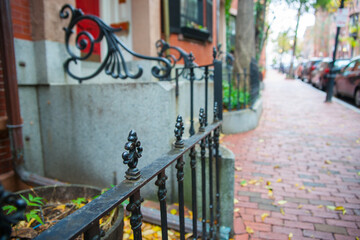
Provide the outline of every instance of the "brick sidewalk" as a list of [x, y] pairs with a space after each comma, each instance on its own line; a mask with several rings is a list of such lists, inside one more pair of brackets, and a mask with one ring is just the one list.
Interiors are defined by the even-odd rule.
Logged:
[[289, 239], [289, 233], [293, 235], [292, 240], [307, 239], [355, 239], [360, 236], [360, 114], [348, 109], [337, 103], [328, 104], [324, 103], [325, 95], [301, 82], [296, 80], [285, 80], [283, 76], [271, 70], [269, 76], [265, 81], [265, 89], [262, 94], [264, 110], [258, 129], [246, 133], [225, 136], [222, 143], [235, 153], [236, 158], [235, 185], [235, 215], [234, 223], [235, 239]]

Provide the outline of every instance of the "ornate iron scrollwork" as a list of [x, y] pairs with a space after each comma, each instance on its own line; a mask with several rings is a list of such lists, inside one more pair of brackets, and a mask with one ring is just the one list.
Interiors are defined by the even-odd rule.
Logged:
[[[174, 46], [170, 46], [167, 42], [161, 39], [156, 42], [156, 47], [158, 50], [158, 56], [160, 57], [164, 57], [170, 61], [173, 69], [179, 61], [183, 60], [185, 68], [188, 67], [189, 67], [193, 64], [190, 62], [189, 55], [189, 54], [179, 47]], [[178, 56], [176, 56], [172, 54], [170, 54], [170, 51], [171, 49], [176, 50], [174, 51], [178, 52]]]
[[139, 141], [138, 140], [136, 132], [133, 130], [131, 130], [128, 137], [128, 141], [125, 145], [124, 149], [128, 151], [123, 152], [122, 156], [123, 160], [123, 163], [128, 165], [129, 167], [125, 174], [126, 179], [131, 180], [136, 180], [140, 178], [141, 174], [139, 169], [137, 168], [138, 160], [141, 156], [143, 149], [141, 146], [141, 142]]
[[[20, 200], [15, 198], [15, 195], [9, 192], [5, 191], [2, 185], [0, 183], [0, 234], [1, 232], [0, 240], [6, 240], [10, 239], [11, 234], [12, 230], [11, 225], [16, 223], [21, 220], [24, 220], [24, 213], [26, 208], [26, 204], [24, 200], [20, 199]], [[16, 211], [13, 213], [8, 215], [3, 213], [2, 208], [7, 205], [12, 205], [16, 207]]]
[[[115, 32], [121, 31], [121, 28], [113, 28], [109, 26], [98, 17], [93, 15], [85, 15], [80, 9], [76, 9], [72, 5], [67, 4], [62, 7], [60, 14], [60, 18], [65, 19], [69, 18], [71, 12], [71, 18], [68, 27], [64, 28], [65, 33], [65, 42], [67, 51], [71, 57], [66, 60], [64, 64], [64, 68], [67, 74], [81, 83], [82, 81], [90, 79], [98, 75], [103, 69], [107, 75], [110, 75], [114, 78], [119, 78], [123, 79], [130, 78], [135, 79], [140, 77], [144, 71], [139, 65], [137, 73], [134, 74], [130, 73], [125, 61], [122, 50], [140, 59], [151, 60], [162, 62], [158, 66], [154, 66], [151, 71], [153, 76], [159, 78], [167, 77], [170, 73], [171, 69], [171, 64], [168, 59], [161, 57], [152, 57], [141, 55], [132, 51], [123, 44], [115, 34]], [[76, 64], [78, 60], [81, 61], [88, 59], [93, 53], [95, 44], [101, 42], [105, 36], [107, 47], [107, 53], [105, 58], [102, 62], [97, 70], [93, 74], [82, 77], [76, 75], [70, 71], [69, 66], [72, 62]], [[69, 43], [71, 37], [74, 32], [74, 27], [83, 20], [94, 22], [97, 27], [100, 34], [95, 38], [92, 34], [85, 30], [79, 32], [76, 36], [76, 47], [80, 50], [90, 49], [84, 56], [78, 56], [73, 52], [71, 51]]]

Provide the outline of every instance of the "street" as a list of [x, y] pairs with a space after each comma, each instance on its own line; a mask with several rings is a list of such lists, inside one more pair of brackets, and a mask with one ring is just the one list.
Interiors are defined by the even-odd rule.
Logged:
[[360, 112], [340, 104], [335, 100], [331, 103], [324, 103], [325, 94], [300, 81], [287, 79], [275, 71], [270, 69], [264, 82], [266, 87], [262, 93], [264, 109], [259, 126], [251, 132], [224, 136], [222, 144], [234, 152], [236, 158], [235, 167], [235, 202], [234, 225], [235, 239], [353, 239], [360, 236]]

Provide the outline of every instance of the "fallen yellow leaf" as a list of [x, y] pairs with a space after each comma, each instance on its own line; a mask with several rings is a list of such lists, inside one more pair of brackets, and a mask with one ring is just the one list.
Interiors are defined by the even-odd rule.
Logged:
[[56, 206], [56, 208], [55, 209], [63, 211], [66, 209], [66, 205], [64, 204], [63, 204]]
[[279, 205], [282, 205], [287, 203], [287, 201], [283, 200], [281, 200], [277, 202]]
[[337, 211], [343, 211], [345, 208], [342, 206], [338, 206], [334, 209]]
[[281, 181], [282, 183], [282, 178], [278, 178], [276, 182], [280, 183]]
[[293, 233], [290, 232], [288, 236], [288, 239], [291, 240], [292, 240], [293, 236]]
[[344, 209], [342, 213], [343, 213], [344, 216], [346, 214], [346, 210]]
[[334, 211], [336, 207], [334, 206], [328, 206], [330, 205], [326, 206], [329, 210], [333, 210]]
[[239, 212], [240, 210], [240, 208], [236, 208], [235, 207], [234, 212]]
[[359, 240], [359, 237], [356, 237], [356, 240]]
[[272, 168], [277, 169], [281, 167], [278, 165], [276, 165]]
[[238, 171], [242, 171], [242, 167], [235, 167], [235, 170]]
[[269, 189], [268, 192], [268, 196], [271, 196], [269, 197], [273, 196], [273, 191]]
[[190, 237], [194, 234], [192, 232], [190, 233], [185, 234], [185, 239], [190, 239]]
[[285, 213], [282, 207], [281, 209], [280, 207], [280, 211], [282, 215], [285, 215]]
[[260, 144], [261, 143], [264, 142], [264, 139], [259, 139]]
[[304, 206], [300, 204], [300, 206], [299, 204], [297, 208], [300, 209]]
[[305, 188], [305, 186], [302, 186], [298, 189], [300, 190], [304, 190]]
[[329, 160], [325, 160], [325, 164], [329, 164], [329, 165], [333, 163]]
[[264, 221], [266, 217], [270, 216], [269, 215], [268, 213], [263, 213], [261, 216], [262, 221]]
[[246, 226], [246, 232], [249, 234], [253, 234], [254, 233], [253, 229], [248, 226]]
[[250, 184], [256, 184], [257, 182], [257, 180], [253, 179], [248, 182]]
[[269, 182], [268, 180], [266, 183], [267, 186], [270, 186], [271, 184], [270, 180]]
[[297, 183], [296, 182], [295, 187], [298, 187], [300, 185]]
[[235, 197], [234, 199], [234, 204], [240, 203], [239, 202]]
[[176, 215], [177, 211], [176, 209], [173, 209], [169, 212], [173, 215]]
[[326, 142], [327, 147], [328, 146], [330, 146], [332, 145], [328, 142]]
[[320, 208], [323, 208], [323, 205], [319, 205], [316, 207]]

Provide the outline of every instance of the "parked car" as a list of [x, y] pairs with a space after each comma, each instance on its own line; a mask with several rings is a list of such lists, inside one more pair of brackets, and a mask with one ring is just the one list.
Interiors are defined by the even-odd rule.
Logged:
[[294, 73], [294, 74], [297, 79], [301, 79], [304, 77], [302, 77], [304, 69], [305, 66], [307, 62], [303, 62], [301, 63], [295, 68]]
[[[325, 90], [330, 76], [330, 65], [333, 59], [329, 58], [324, 58], [318, 65], [318, 67], [313, 71], [312, 75], [312, 84], [322, 90]], [[350, 61], [350, 59], [337, 59], [334, 64], [334, 66], [332, 72], [334, 74], [338, 74], [343, 67], [347, 65]]]
[[360, 56], [356, 56], [358, 57], [353, 58], [349, 64], [344, 67], [336, 77], [335, 82], [334, 91], [334, 95], [346, 96], [354, 99], [356, 107], [360, 107]]
[[312, 72], [316, 69], [317, 65], [321, 62], [321, 59], [319, 58], [311, 58], [306, 64], [303, 71], [302, 78], [301, 80], [304, 81], [306, 78], [310, 84], [312, 80]]

